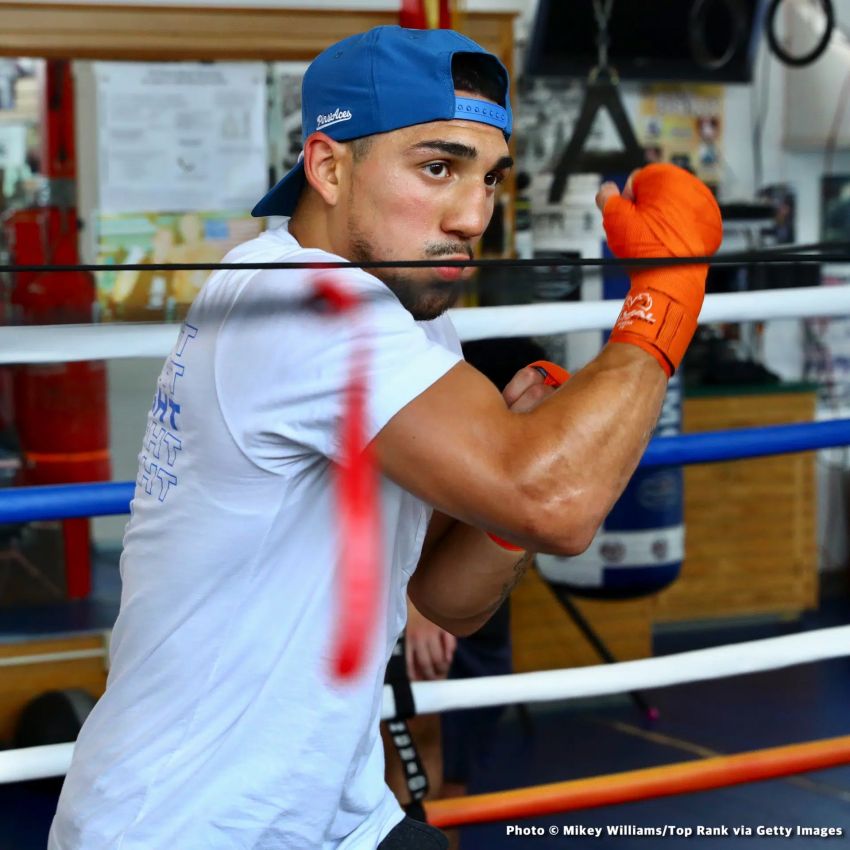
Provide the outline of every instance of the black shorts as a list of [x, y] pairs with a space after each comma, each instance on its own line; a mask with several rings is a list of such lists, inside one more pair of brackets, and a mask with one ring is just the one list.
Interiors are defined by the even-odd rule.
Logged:
[[446, 836], [439, 829], [406, 816], [385, 838], [378, 846], [377, 850], [446, 850], [448, 843]]

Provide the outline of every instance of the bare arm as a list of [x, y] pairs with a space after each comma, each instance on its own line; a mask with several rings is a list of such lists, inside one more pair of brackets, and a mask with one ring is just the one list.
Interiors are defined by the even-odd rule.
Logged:
[[443, 514], [435, 514], [431, 523], [448, 528], [435, 546], [423, 554], [408, 586], [409, 599], [423, 615], [451, 634], [465, 636], [477, 631], [495, 612], [508, 597], [525, 572], [533, 557], [531, 553], [509, 551], [496, 544], [483, 532]]
[[655, 360], [635, 346], [609, 344], [598, 357], [530, 413], [510, 413], [500, 393], [483, 375], [462, 362], [394, 416], [378, 435], [374, 443], [383, 470], [388, 476], [439, 510], [471, 526], [490, 531], [531, 550], [573, 554], [583, 551], [631, 476], [643, 452], [660, 411], [666, 385], [666, 376]]
[[[530, 553], [511, 551], [496, 543], [485, 533], [436, 511], [429, 525], [419, 562], [408, 588], [409, 595], [429, 618], [448, 632], [462, 636], [470, 634], [479, 629], [505, 601], [523, 575], [533, 557]], [[531, 411], [555, 390], [550, 386], [545, 386], [540, 371], [526, 368], [519, 371], [501, 394], [514, 415]], [[412, 604], [408, 606], [409, 613], [419, 610]]]
[[[440, 513], [434, 513], [420, 560], [409, 586], [409, 593], [418, 608], [444, 629], [458, 635], [469, 634], [480, 628], [508, 597], [532, 561], [532, 554], [512, 552], [498, 545], [483, 532]], [[513, 415], [521, 415], [537, 408], [555, 390], [544, 385], [542, 376], [535, 369], [522, 369], [503, 391], [504, 400]]]
[[[411, 582], [411, 595], [422, 612], [460, 634], [472, 623], [484, 620], [521, 575], [526, 563], [490, 549], [490, 541], [476, 529], [480, 528], [532, 550], [572, 555], [584, 550], [634, 472], [659, 415], [668, 377], [680, 361], [695, 328], [704, 292], [705, 266], [657, 269], [633, 273], [632, 287], [609, 343], [600, 355], [551, 396], [519, 416], [505, 407], [515, 405], [510, 385], [503, 400], [488, 381], [466, 364], [460, 364], [397, 414], [376, 437], [377, 455], [387, 475], [461, 523], [451, 527], [423, 556]], [[621, 196], [614, 184], [604, 184], [596, 196], [609, 239], [616, 240], [618, 256], [697, 256], [717, 250], [723, 232], [719, 209], [707, 187], [675, 166], [655, 165], [633, 174]], [[646, 309], [626, 309], [637, 302]]]

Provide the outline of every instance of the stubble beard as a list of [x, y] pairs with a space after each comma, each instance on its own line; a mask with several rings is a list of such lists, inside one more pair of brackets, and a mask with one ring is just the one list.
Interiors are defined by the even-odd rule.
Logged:
[[[396, 296], [404, 308], [408, 310], [416, 321], [427, 321], [439, 317], [457, 302], [462, 290], [462, 280], [448, 281], [435, 276], [418, 278], [401, 268], [378, 268], [366, 270], [384, 283]], [[373, 246], [364, 235], [352, 227], [350, 232], [351, 258], [353, 262], [360, 263], [376, 262], [385, 259], [379, 256]], [[459, 253], [471, 253], [466, 246], [447, 244], [430, 246], [425, 252], [428, 259]], [[423, 274], [428, 275], [429, 269], [422, 269]]]

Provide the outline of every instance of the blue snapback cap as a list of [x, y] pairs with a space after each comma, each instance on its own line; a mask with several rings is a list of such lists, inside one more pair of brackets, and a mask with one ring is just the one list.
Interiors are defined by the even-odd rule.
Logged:
[[[458, 119], [479, 121], [497, 127], [509, 138], [512, 128], [508, 72], [498, 58], [467, 37], [446, 29], [407, 29], [396, 26], [382, 26], [345, 39], [323, 51], [308, 67], [302, 83], [302, 142], [314, 132], [321, 131], [337, 141], [345, 141], [431, 121]], [[463, 53], [490, 55], [503, 75], [505, 108], [481, 99], [456, 97], [452, 75], [452, 58]], [[292, 215], [305, 182], [303, 163], [299, 161], [252, 209], [252, 216]]]

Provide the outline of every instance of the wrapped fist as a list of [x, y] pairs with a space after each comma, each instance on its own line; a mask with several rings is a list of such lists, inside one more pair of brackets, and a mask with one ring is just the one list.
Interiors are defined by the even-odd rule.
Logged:
[[[722, 237], [722, 222], [717, 202], [708, 187], [687, 171], [669, 164], [653, 164], [635, 172], [623, 195], [607, 185], [600, 190], [599, 203], [603, 210], [603, 221], [610, 249], [619, 258], [707, 256], [719, 248]], [[655, 357], [669, 377], [678, 366], [695, 331], [704, 297], [707, 265], [696, 265], [633, 269], [630, 274], [632, 285], [609, 340], [637, 345]]]

